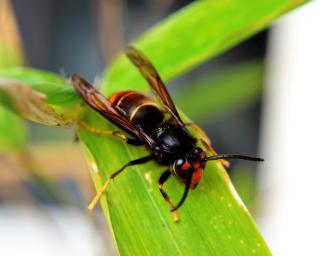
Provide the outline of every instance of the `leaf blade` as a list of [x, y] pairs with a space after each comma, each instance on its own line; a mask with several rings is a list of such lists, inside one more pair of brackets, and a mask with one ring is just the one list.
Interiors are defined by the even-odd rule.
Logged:
[[[154, 163], [150, 163], [146, 166], [140, 167], [133, 167], [120, 176], [110, 185], [107, 195], [102, 204], [104, 212], [109, 216], [120, 253], [126, 255], [138, 255], [142, 252], [147, 255], [154, 255], [155, 251], [159, 255], [184, 255], [197, 251], [199, 255], [218, 254], [222, 251], [227, 255], [235, 255], [235, 250], [239, 253], [247, 253], [253, 250], [262, 255], [270, 255], [266, 245], [256, 229], [256, 227], [245, 208], [235, 195], [231, 184], [222, 167], [212, 163], [207, 167], [205, 177], [197, 189], [191, 192], [186, 203], [179, 212], [181, 219], [181, 223], [177, 224], [173, 222], [168, 207], [157, 188], [157, 180], [164, 168]], [[91, 172], [96, 184], [99, 188], [108, 173], [117, 169], [129, 159], [135, 159], [145, 155], [145, 151], [125, 147], [124, 152], [122, 142], [113, 141], [112, 145], [109, 139], [104, 139], [100, 136], [88, 133], [80, 129], [80, 138], [82, 142], [94, 157], [93, 169], [98, 168], [101, 172]], [[183, 186], [173, 179], [164, 186], [166, 190], [170, 195], [176, 203], [182, 194]], [[104, 120], [92, 113], [95, 127], [106, 128], [111, 128]], [[116, 154], [121, 154], [105, 162], [106, 156]], [[226, 245], [237, 242], [233, 247]], [[210, 210], [202, 207], [210, 205]], [[241, 248], [241, 243], [248, 243]], [[205, 239], [202, 235], [210, 237]], [[230, 234], [230, 239], [225, 235]]]
[[[251, 0], [246, 2], [246, 4], [238, 0], [231, 0], [227, 2], [223, 1], [199, 1], [192, 4], [172, 15], [149, 30], [133, 43], [146, 54], [156, 67], [164, 81], [169, 81], [211, 58], [218, 55], [257, 32], [269, 25], [281, 15], [308, 1], [305, 0], [264, 0], [259, 2]], [[128, 69], [128, 61], [122, 54], [114, 62], [104, 75], [102, 92], [109, 94], [115, 91], [114, 82], [120, 88], [129, 88], [128, 82], [135, 83], [134, 87], [138, 90], [148, 90], [145, 82], [137, 71], [133, 69]], [[202, 10], [208, 10], [206, 13]]]
[[[102, 206], [113, 232], [120, 254], [129, 255], [141, 255], [141, 251], [147, 255], [194, 255], [246, 255], [251, 254], [272, 255], [248, 212], [237, 195], [225, 171], [219, 163], [211, 163], [207, 166], [205, 177], [197, 189], [191, 193], [186, 203], [180, 210], [182, 222], [178, 225], [173, 223], [167, 206], [157, 189], [156, 182], [163, 168], [153, 162], [143, 167], [133, 167], [111, 184], [106, 197], [102, 201]], [[135, 43], [150, 59], [156, 67], [164, 81], [168, 81], [215, 55], [219, 54], [250, 35], [262, 29], [278, 16], [305, 1], [250, 1], [250, 14], [241, 1], [233, 0], [226, 2], [219, 2], [199, 1], [187, 7], [150, 30]], [[90, 134], [80, 127], [79, 136], [89, 156], [93, 179], [98, 190], [106, 176], [129, 160], [141, 157], [144, 150], [127, 147], [121, 142], [116, 142], [113, 138], [103, 139], [98, 135]], [[132, 89], [142, 91], [148, 91], [147, 84], [122, 54], [107, 71], [104, 80], [103, 92], [107, 95], [119, 90]], [[101, 129], [115, 129], [97, 114], [90, 111], [85, 120], [94, 127]], [[176, 203], [181, 195], [182, 185], [172, 178], [166, 185], [166, 189]], [[207, 32], [215, 25], [220, 27], [216, 32], [217, 38]], [[200, 16], [192, 15], [198, 12], [203, 12]], [[194, 29], [189, 25], [193, 22]], [[194, 18], [191, 22], [188, 16]]]

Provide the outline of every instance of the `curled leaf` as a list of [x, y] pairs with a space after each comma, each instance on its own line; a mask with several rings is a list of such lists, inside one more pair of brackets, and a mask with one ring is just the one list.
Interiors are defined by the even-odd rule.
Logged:
[[0, 79], [0, 103], [16, 113], [29, 120], [39, 123], [47, 125], [60, 126], [65, 126], [69, 125], [75, 121], [75, 117], [71, 117], [73, 116], [60, 113], [52, 106], [47, 103], [47, 96], [43, 93], [36, 91], [28, 84], [20, 81]]

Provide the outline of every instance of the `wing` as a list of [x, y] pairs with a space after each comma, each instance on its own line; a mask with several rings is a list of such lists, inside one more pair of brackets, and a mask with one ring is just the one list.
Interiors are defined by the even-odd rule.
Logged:
[[86, 103], [97, 111], [111, 122], [120, 128], [133, 136], [138, 139], [144, 142], [152, 148], [156, 145], [152, 138], [145, 134], [140, 126], [129, 121], [125, 116], [120, 114], [121, 113], [121, 109], [115, 107], [103, 96], [88, 82], [76, 74], [71, 77], [73, 86]]
[[182, 120], [178, 113], [174, 103], [158, 73], [154, 67], [143, 54], [142, 52], [131, 46], [128, 46], [124, 51], [132, 63], [136, 66], [152, 88], [153, 90], [158, 96], [166, 109], [171, 115], [178, 124], [184, 127], [183, 121]]

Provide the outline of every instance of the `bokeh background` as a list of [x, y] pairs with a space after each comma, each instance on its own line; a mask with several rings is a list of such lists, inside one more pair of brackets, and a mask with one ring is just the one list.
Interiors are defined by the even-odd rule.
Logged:
[[[277, 255], [294, 255], [301, 250], [312, 252], [316, 249], [316, 239], [313, 233], [320, 229], [318, 204], [319, 189], [317, 183], [319, 174], [316, 162], [319, 142], [319, 81], [320, 37], [316, 27], [320, 24], [320, 4], [314, 2], [284, 17], [270, 29], [261, 32], [232, 49], [214, 59], [209, 61], [170, 83], [169, 89], [178, 106], [205, 130], [219, 152], [258, 155], [266, 159], [266, 163], [257, 165], [249, 162], [234, 162], [228, 171], [239, 193], [252, 213], [271, 249]], [[74, 140], [75, 128], [52, 128], [27, 122], [29, 138], [29, 151], [17, 156], [6, 152], [0, 152], [0, 250], [2, 255], [96, 255], [107, 252], [109, 256], [117, 254], [99, 209], [91, 217], [86, 210], [86, 205], [95, 193], [79, 146]], [[12, 0], [26, 55], [27, 64], [32, 67], [55, 72], [67, 77], [74, 73], [78, 73], [94, 82], [122, 48], [155, 23], [193, 1], [179, 0], [130, 0], [68, 0]], [[214, 94], [220, 94], [221, 102], [213, 102], [209, 97]]]

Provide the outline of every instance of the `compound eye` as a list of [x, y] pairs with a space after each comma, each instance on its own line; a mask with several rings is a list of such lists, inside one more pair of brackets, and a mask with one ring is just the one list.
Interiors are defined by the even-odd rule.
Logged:
[[176, 160], [174, 165], [176, 165], [174, 166], [180, 168], [186, 161], [186, 159], [181, 159], [183, 158]]
[[190, 168], [191, 166], [189, 162], [186, 159], [182, 158], [177, 160], [176, 160], [173, 166], [173, 170], [176, 175], [180, 178], [184, 180], [187, 176], [187, 172]]
[[174, 168], [178, 170], [178, 169], [183, 170], [188, 170], [190, 167], [190, 163], [185, 159], [181, 158], [181, 159], [176, 160], [174, 166]]

